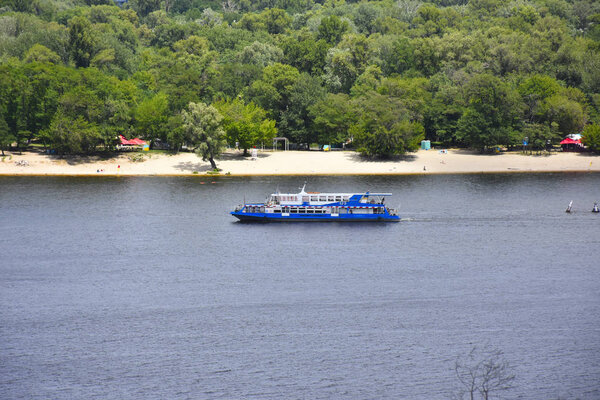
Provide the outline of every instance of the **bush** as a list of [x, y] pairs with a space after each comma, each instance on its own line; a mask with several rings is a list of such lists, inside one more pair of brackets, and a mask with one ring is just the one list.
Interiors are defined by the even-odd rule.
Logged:
[[600, 126], [596, 125], [589, 125], [584, 128], [582, 139], [582, 143], [591, 150], [597, 153], [600, 153]]

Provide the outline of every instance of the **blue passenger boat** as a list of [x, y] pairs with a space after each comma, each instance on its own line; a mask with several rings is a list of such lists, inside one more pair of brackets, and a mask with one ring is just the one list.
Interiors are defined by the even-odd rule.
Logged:
[[293, 194], [274, 193], [270, 195], [264, 203], [249, 203], [238, 206], [231, 214], [242, 221], [278, 222], [291, 221], [369, 221], [396, 222], [400, 220], [396, 210], [387, 207], [384, 203], [385, 197], [393, 195], [389, 193], [331, 193], [305, 192], [304, 186], [299, 193]]

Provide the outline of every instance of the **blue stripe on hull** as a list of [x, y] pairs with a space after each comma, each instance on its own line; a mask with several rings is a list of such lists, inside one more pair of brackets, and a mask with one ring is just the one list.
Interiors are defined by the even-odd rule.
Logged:
[[317, 221], [324, 222], [398, 222], [401, 218], [398, 216], [393, 216], [382, 214], [369, 215], [351, 214], [342, 214], [337, 217], [333, 217], [327, 214], [320, 215], [294, 214], [284, 217], [281, 214], [251, 213], [231, 212], [231, 215], [237, 217], [240, 221], [251, 222], [313, 222]]

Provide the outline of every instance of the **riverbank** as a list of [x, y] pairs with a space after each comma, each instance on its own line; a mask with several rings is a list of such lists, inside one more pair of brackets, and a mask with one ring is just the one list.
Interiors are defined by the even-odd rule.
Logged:
[[[553, 172], [600, 171], [600, 157], [586, 153], [552, 153], [548, 155], [526, 155], [516, 152], [485, 155], [466, 150], [451, 149], [444, 153], [436, 150], [420, 151], [391, 160], [372, 160], [364, 159], [354, 152], [345, 151], [323, 152], [315, 151], [259, 152], [257, 159], [241, 156], [241, 152], [228, 151], [216, 162], [223, 175], [248, 176], [255, 175], [317, 175], [424, 174], [528, 172]], [[0, 163], [0, 175], [61, 175], [72, 176], [111, 175], [132, 176], [155, 175], [173, 176], [206, 175], [210, 170], [210, 164], [192, 153], [181, 153], [174, 155], [159, 153], [122, 153], [109, 158], [72, 156], [63, 158], [34, 152], [13, 153], [7, 152]]]

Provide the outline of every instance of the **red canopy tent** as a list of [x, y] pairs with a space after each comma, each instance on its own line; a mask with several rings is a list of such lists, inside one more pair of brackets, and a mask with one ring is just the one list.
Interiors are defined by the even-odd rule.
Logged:
[[563, 151], [582, 151], [583, 149], [583, 145], [580, 139], [573, 139], [569, 137], [566, 137], [565, 139], [560, 142]]
[[119, 135], [119, 138], [122, 145], [142, 145], [146, 144], [146, 142], [138, 138], [130, 139], [132, 140], [127, 140], [123, 135]]
[[560, 142], [561, 145], [576, 144], [581, 145], [581, 140], [575, 140], [571, 138], [568, 137], [566, 138]]

